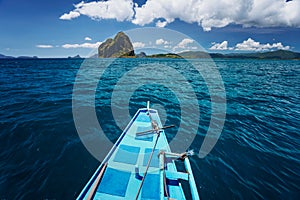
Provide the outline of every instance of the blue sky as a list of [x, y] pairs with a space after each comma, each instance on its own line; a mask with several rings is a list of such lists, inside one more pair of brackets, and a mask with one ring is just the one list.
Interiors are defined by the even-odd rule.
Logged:
[[[78, 55], [87, 56], [93, 49], [107, 38], [113, 36], [119, 31], [124, 31], [136, 28], [149, 27], [160, 27], [175, 30], [188, 36], [191, 40], [177, 41], [176, 43], [169, 38], [154, 38], [153, 34], [149, 34], [149, 40], [154, 41], [151, 46], [164, 45], [172, 51], [192, 50], [193, 42], [198, 42], [206, 51], [223, 53], [234, 52], [266, 51], [280, 49], [285, 49], [300, 52], [300, 0], [287, 1], [283, 0], [156, 0], [119, 0], [97, 1], [63, 0], [42, 1], [38, 0], [0, 0], [0, 54], [16, 56], [23, 55], [45, 57], [62, 57]], [[136, 38], [131, 38], [137, 47], [146, 47], [150, 44], [145, 40], [137, 42]], [[180, 42], [182, 49], [174, 49]]]

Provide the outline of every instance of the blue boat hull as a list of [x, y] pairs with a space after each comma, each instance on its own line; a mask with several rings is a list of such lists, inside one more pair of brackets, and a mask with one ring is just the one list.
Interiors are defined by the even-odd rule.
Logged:
[[178, 172], [175, 163], [175, 159], [166, 159], [165, 155], [172, 154], [165, 133], [162, 128], [158, 131], [147, 131], [153, 129], [153, 122], [155, 122], [157, 127], [162, 127], [162, 125], [157, 111], [149, 108], [144, 108], [138, 110], [115, 144], [80, 194], [77, 199], [167, 199], [168, 197], [176, 199], [186, 199], [184, 191], [179, 180], [181, 179], [189, 182], [191, 196], [195, 199], [199, 199], [199, 197], [192, 172], [188, 160], [184, 160], [188, 173]]

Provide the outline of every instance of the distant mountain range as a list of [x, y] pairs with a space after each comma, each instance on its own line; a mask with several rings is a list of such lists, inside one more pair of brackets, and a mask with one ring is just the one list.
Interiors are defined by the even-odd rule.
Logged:
[[[41, 59], [36, 56], [20, 56], [16, 57], [3, 55], [4, 54], [0, 54], [0, 59]], [[71, 57], [73, 56], [66, 57], [69, 59], [81, 59], [80, 55], [76, 55], [76, 56]]]
[[232, 58], [239, 59], [273, 59], [288, 60], [292, 60], [292, 59], [296, 60], [300, 60], [300, 53], [284, 50], [278, 50], [276, 51], [263, 52], [249, 53], [231, 53], [227, 54], [215, 53], [209, 53], [201, 51], [188, 51], [176, 54], [156, 54], [147, 56], [145, 57], [158, 58], [182, 58], [190, 59], [211, 58], [223, 58], [228, 59]]
[[13, 59], [15, 57], [9, 56], [5, 56], [7, 55], [0, 54], [0, 59]]
[[[230, 53], [226, 54], [216, 53], [209, 53], [201, 51], [188, 51], [176, 54], [171, 53], [165, 54], [160, 54], [146, 55], [143, 51], [139, 54], [132, 56], [125, 56], [123, 57], [140, 58], [179, 58], [194, 59], [209, 58], [238, 59], [268, 59], [289, 60], [300, 60], [300, 53], [284, 50], [278, 50], [276, 51], [263, 52], [249, 53]], [[14, 57], [12, 56], [5, 56], [7, 55], [0, 54], [0, 59], [38, 59], [38, 57], [34, 56], [33, 57], [25, 56]], [[82, 58], [78, 55], [73, 57], [67, 57], [72, 59], [77, 58]], [[94, 58], [98, 57], [97, 53], [96, 55], [92, 57]]]
[[4, 54], [0, 54], [0, 59], [38, 59], [38, 57], [36, 56], [31, 57], [29, 56], [20, 56], [16, 57], [3, 55]]
[[4, 54], [0, 54], [0, 59], [26, 59], [33, 58], [34, 59], [38, 57], [34, 57], [22, 56], [17, 57], [2, 55]]

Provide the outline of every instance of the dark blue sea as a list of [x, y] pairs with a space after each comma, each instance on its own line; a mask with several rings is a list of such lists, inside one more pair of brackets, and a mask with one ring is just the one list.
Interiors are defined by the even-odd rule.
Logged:
[[[112, 113], [112, 92], [122, 76], [136, 66], [144, 67], [147, 74], [147, 64], [167, 65], [180, 72], [195, 91], [200, 111], [198, 130], [193, 133], [195, 137], [189, 148], [198, 153], [208, 129], [211, 118], [211, 96], [203, 78], [195, 78], [201, 75], [190, 68], [186, 61], [171, 59], [118, 59], [106, 66], [104, 60], [92, 59], [85, 61], [81, 59], [55, 59], [15, 60], [0, 60], [0, 199], [75, 199], [100, 163], [90, 154], [81, 141], [74, 123], [72, 108], [73, 87], [78, 72], [82, 64], [86, 63], [91, 66], [91, 71], [87, 70], [87, 77], [100, 80], [95, 91], [95, 111], [105, 135], [114, 143], [123, 130], [115, 123]], [[211, 152], [204, 159], [195, 155], [190, 158], [201, 199], [300, 199], [300, 61], [233, 59], [215, 59], [215, 64], [222, 78], [226, 92], [226, 119], [219, 140]], [[166, 114], [166, 124], [180, 125], [181, 116], [188, 113], [180, 112], [180, 101], [169, 87], [154, 83], [141, 86], [133, 92], [129, 100], [129, 112], [132, 116], [140, 107], [145, 107], [148, 99]], [[181, 84], [167, 75], [157, 72], [158, 76], [181, 89]], [[106, 68], [102, 77], [94, 77], [95, 66]], [[167, 130], [167, 136], [170, 141], [175, 138], [177, 128]], [[205, 66], [206, 60], [195, 60], [195, 64]], [[191, 114], [186, 123], [196, 122], [195, 117]], [[122, 91], [117, 95], [117, 101], [122, 101]], [[136, 78], [132, 75], [130, 79], [134, 84]], [[90, 90], [89, 83], [82, 83]], [[85, 95], [81, 99], [84, 105]], [[126, 125], [128, 120], [121, 122]]]

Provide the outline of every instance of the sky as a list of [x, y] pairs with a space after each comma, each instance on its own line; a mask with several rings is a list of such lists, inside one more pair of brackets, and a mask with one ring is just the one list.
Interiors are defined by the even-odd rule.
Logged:
[[0, 54], [16, 56], [61, 57], [74, 56], [78, 54], [83, 57], [87, 56], [105, 40], [120, 31], [129, 31], [133, 29], [148, 27], [155, 27], [177, 31], [187, 36], [179, 41], [172, 41], [172, 38], [160, 37], [155, 34], [148, 34], [142, 41], [130, 36], [135, 48], [158, 47], [163, 47], [174, 53], [189, 50], [196, 50], [194, 43], [200, 44], [205, 51], [220, 53], [240, 53], [275, 50], [282, 49], [300, 52], [300, 0], [165, 0], [117, 0], [95, 1], [65, 0], [53, 0], [49, 1], [41, 0], [0, 0]]

